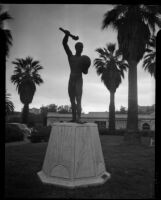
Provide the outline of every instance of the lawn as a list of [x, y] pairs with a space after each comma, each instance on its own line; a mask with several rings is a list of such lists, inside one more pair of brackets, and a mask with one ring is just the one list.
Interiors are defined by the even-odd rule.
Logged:
[[28, 198], [93, 198], [116, 199], [141, 199], [154, 198], [155, 167], [155, 147], [148, 147], [148, 138], [142, 138], [143, 143], [139, 146], [133, 146], [123, 145], [123, 136], [100, 136], [102, 147], [104, 157], [107, 171], [111, 173], [111, 179], [104, 184], [99, 186], [92, 186], [85, 188], [68, 189], [50, 185], [45, 185], [41, 183], [36, 173], [41, 170], [46, 150], [47, 143], [31, 143], [20, 145], [6, 145], [5, 150], [5, 197], [7, 198], [11, 197]]

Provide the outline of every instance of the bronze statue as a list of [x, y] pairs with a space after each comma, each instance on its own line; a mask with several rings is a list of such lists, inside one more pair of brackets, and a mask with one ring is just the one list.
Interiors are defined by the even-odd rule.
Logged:
[[59, 29], [65, 33], [62, 43], [67, 54], [71, 72], [70, 71], [70, 76], [68, 86], [68, 92], [70, 99], [72, 110], [72, 118], [71, 122], [83, 123], [81, 120], [81, 108], [82, 90], [83, 84], [82, 71], [85, 75], [86, 74], [88, 73], [88, 69], [91, 63], [90, 58], [87, 56], [81, 56], [83, 49], [83, 43], [79, 42], [78, 41], [75, 45], [76, 52], [74, 56], [67, 43], [68, 43], [68, 38], [70, 37], [75, 40], [77, 40], [80, 38], [77, 36], [75, 36], [71, 34], [68, 30], [65, 30], [61, 28]]

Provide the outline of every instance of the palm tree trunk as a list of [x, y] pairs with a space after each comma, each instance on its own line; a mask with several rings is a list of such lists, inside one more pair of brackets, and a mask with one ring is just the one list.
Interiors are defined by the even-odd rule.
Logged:
[[110, 92], [110, 98], [109, 113], [109, 131], [115, 131], [115, 102], [114, 104], [115, 98], [115, 93], [114, 92]]
[[126, 133], [124, 138], [126, 142], [131, 143], [140, 143], [141, 139], [140, 141], [141, 138], [138, 132], [138, 102], [137, 85], [137, 62], [135, 61], [129, 61], [129, 65], [128, 80], [128, 108], [127, 125], [127, 133]]
[[28, 122], [28, 118], [29, 108], [29, 104], [24, 104], [24, 107], [22, 113], [22, 123], [27, 124]]
[[128, 112], [127, 125], [127, 129], [130, 131], [137, 131], [138, 129], [138, 103], [137, 86], [137, 63], [134, 61], [130, 62], [129, 61], [130, 68], [129, 66], [128, 81], [128, 86], [129, 84], [128, 91]]

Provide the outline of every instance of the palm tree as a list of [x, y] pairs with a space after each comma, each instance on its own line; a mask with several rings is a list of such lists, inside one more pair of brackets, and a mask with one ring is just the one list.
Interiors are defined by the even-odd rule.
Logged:
[[10, 99], [11, 94], [7, 93], [6, 94], [5, 100], [6, 108], [6, 115], [10, 114], [10, 113], [14, 112], [14, 105], [12, 101]]
[[114, 103], [116, 89], [118, 88], [121, 82], [121, 78], [124, 78], [124, 72], [128, 66], [126, 62], [122, 59], [120, 61], [120, 53], [118, 49], [115, 53], [114, 55], [115, 48], [115, 44], [107, 44], [107, 48], [99, 48], [95, 50], [99, 53], [99, 58], [95, 59], [94, 61], [94, 65], [96, 68], [98, 76], [99, 75], [101, 75], [101, 79], [107, 88], [110, 92], [110, 96], [109, 115], [109, 129], [110, 131], [114, 131], [115, 129], [115, 101]]
[[105, 13], [102, 28], [106, 28], [110, 25], [112, 25], [114, 29], [118, 31], [118, 37], [117, 35], [119, 47], [123, 54], [123, 58], [128, 61], [129, 66], [128, 77], [128, 108], [127, 129], [127, 133], [124, 139], [130, 142], [139, 142], [140, 138], [137, 133], [138, 127], [138, 113], [137, 78], [137, 65], [142, 58], [146, 48], [148, 42], [152, 32], [153, 35], [155, 31], [155, 25], [161, 27], [161, 20], [158, 15], [161, 13], [161, 7], [158, 5], [116, 5], [112, 10]]
[[4, 12], [2, 11], [2, 7], [0, 4], [0, 62], [3, 69], [5, 69], [6, 65], [6, 58], [9, 54], [9, 48], [12, 44], [12, 36], [10, 30], [4, 28], [4, 21], [9, 19], [13, 19], [12, 18], [6, 11]]
[[41, 77], [38, 73], [39, 70], [43, 69], [43, 68], [37, 60], [34, 61], [33, 58], [29, 57], [25, 58], [27, 59], [21, 59], [17, 58], [16, 61], [11, 62], [15, 65], [15, 68], [14, 73], [11, 77], [11, 82], [16, 85], [16, 89], [18, 90], [18, 94], [20, 95], [20, 99], [24, 106], [22, 113], [22, 123], [26, 123], [27, 125], [28, 119], [29, 105], [32, 101], [36, 90], [36, 85], [43, 83], [43, 81]]
[[154, 36], [150, 39], [149, 46], [153, 48], [152, 49], [150, 48], [151, 49], [147, 48], [146, 52], [147, 50], [148, 54], [144, 56], [143, 66], [145, 70], [146, 70], [152, 75], [150, 76], [154, 76], [155, 79], [156, 77], [156, 37]]

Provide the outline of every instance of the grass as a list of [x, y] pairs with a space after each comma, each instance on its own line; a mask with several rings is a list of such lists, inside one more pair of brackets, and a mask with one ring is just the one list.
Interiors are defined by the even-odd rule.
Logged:
[[111, 173], [111, 179], [102, 185], [85, 188], [77, 188], [72, 190], [51, 185], [42, 184], [37, 176], [37, 172], [41, 170], [46, 150], [47, 143], [30, 143], [16, 146], [12, 145], [6, 145], [5, 154], [5, 198], [11, 198], [15, 197], [24, 198], [24, 197], [31, 198], [88, 198], [121, 199], [141, 199], [154, 198], [155, 166], [155, 147], [148, 147], [148, 138], [143, 138], [143, 143], [139, 146], [130, 146], [122, 144], [123, 136], [106, 136], [100, 136], [105, 163], [107, 171]]

